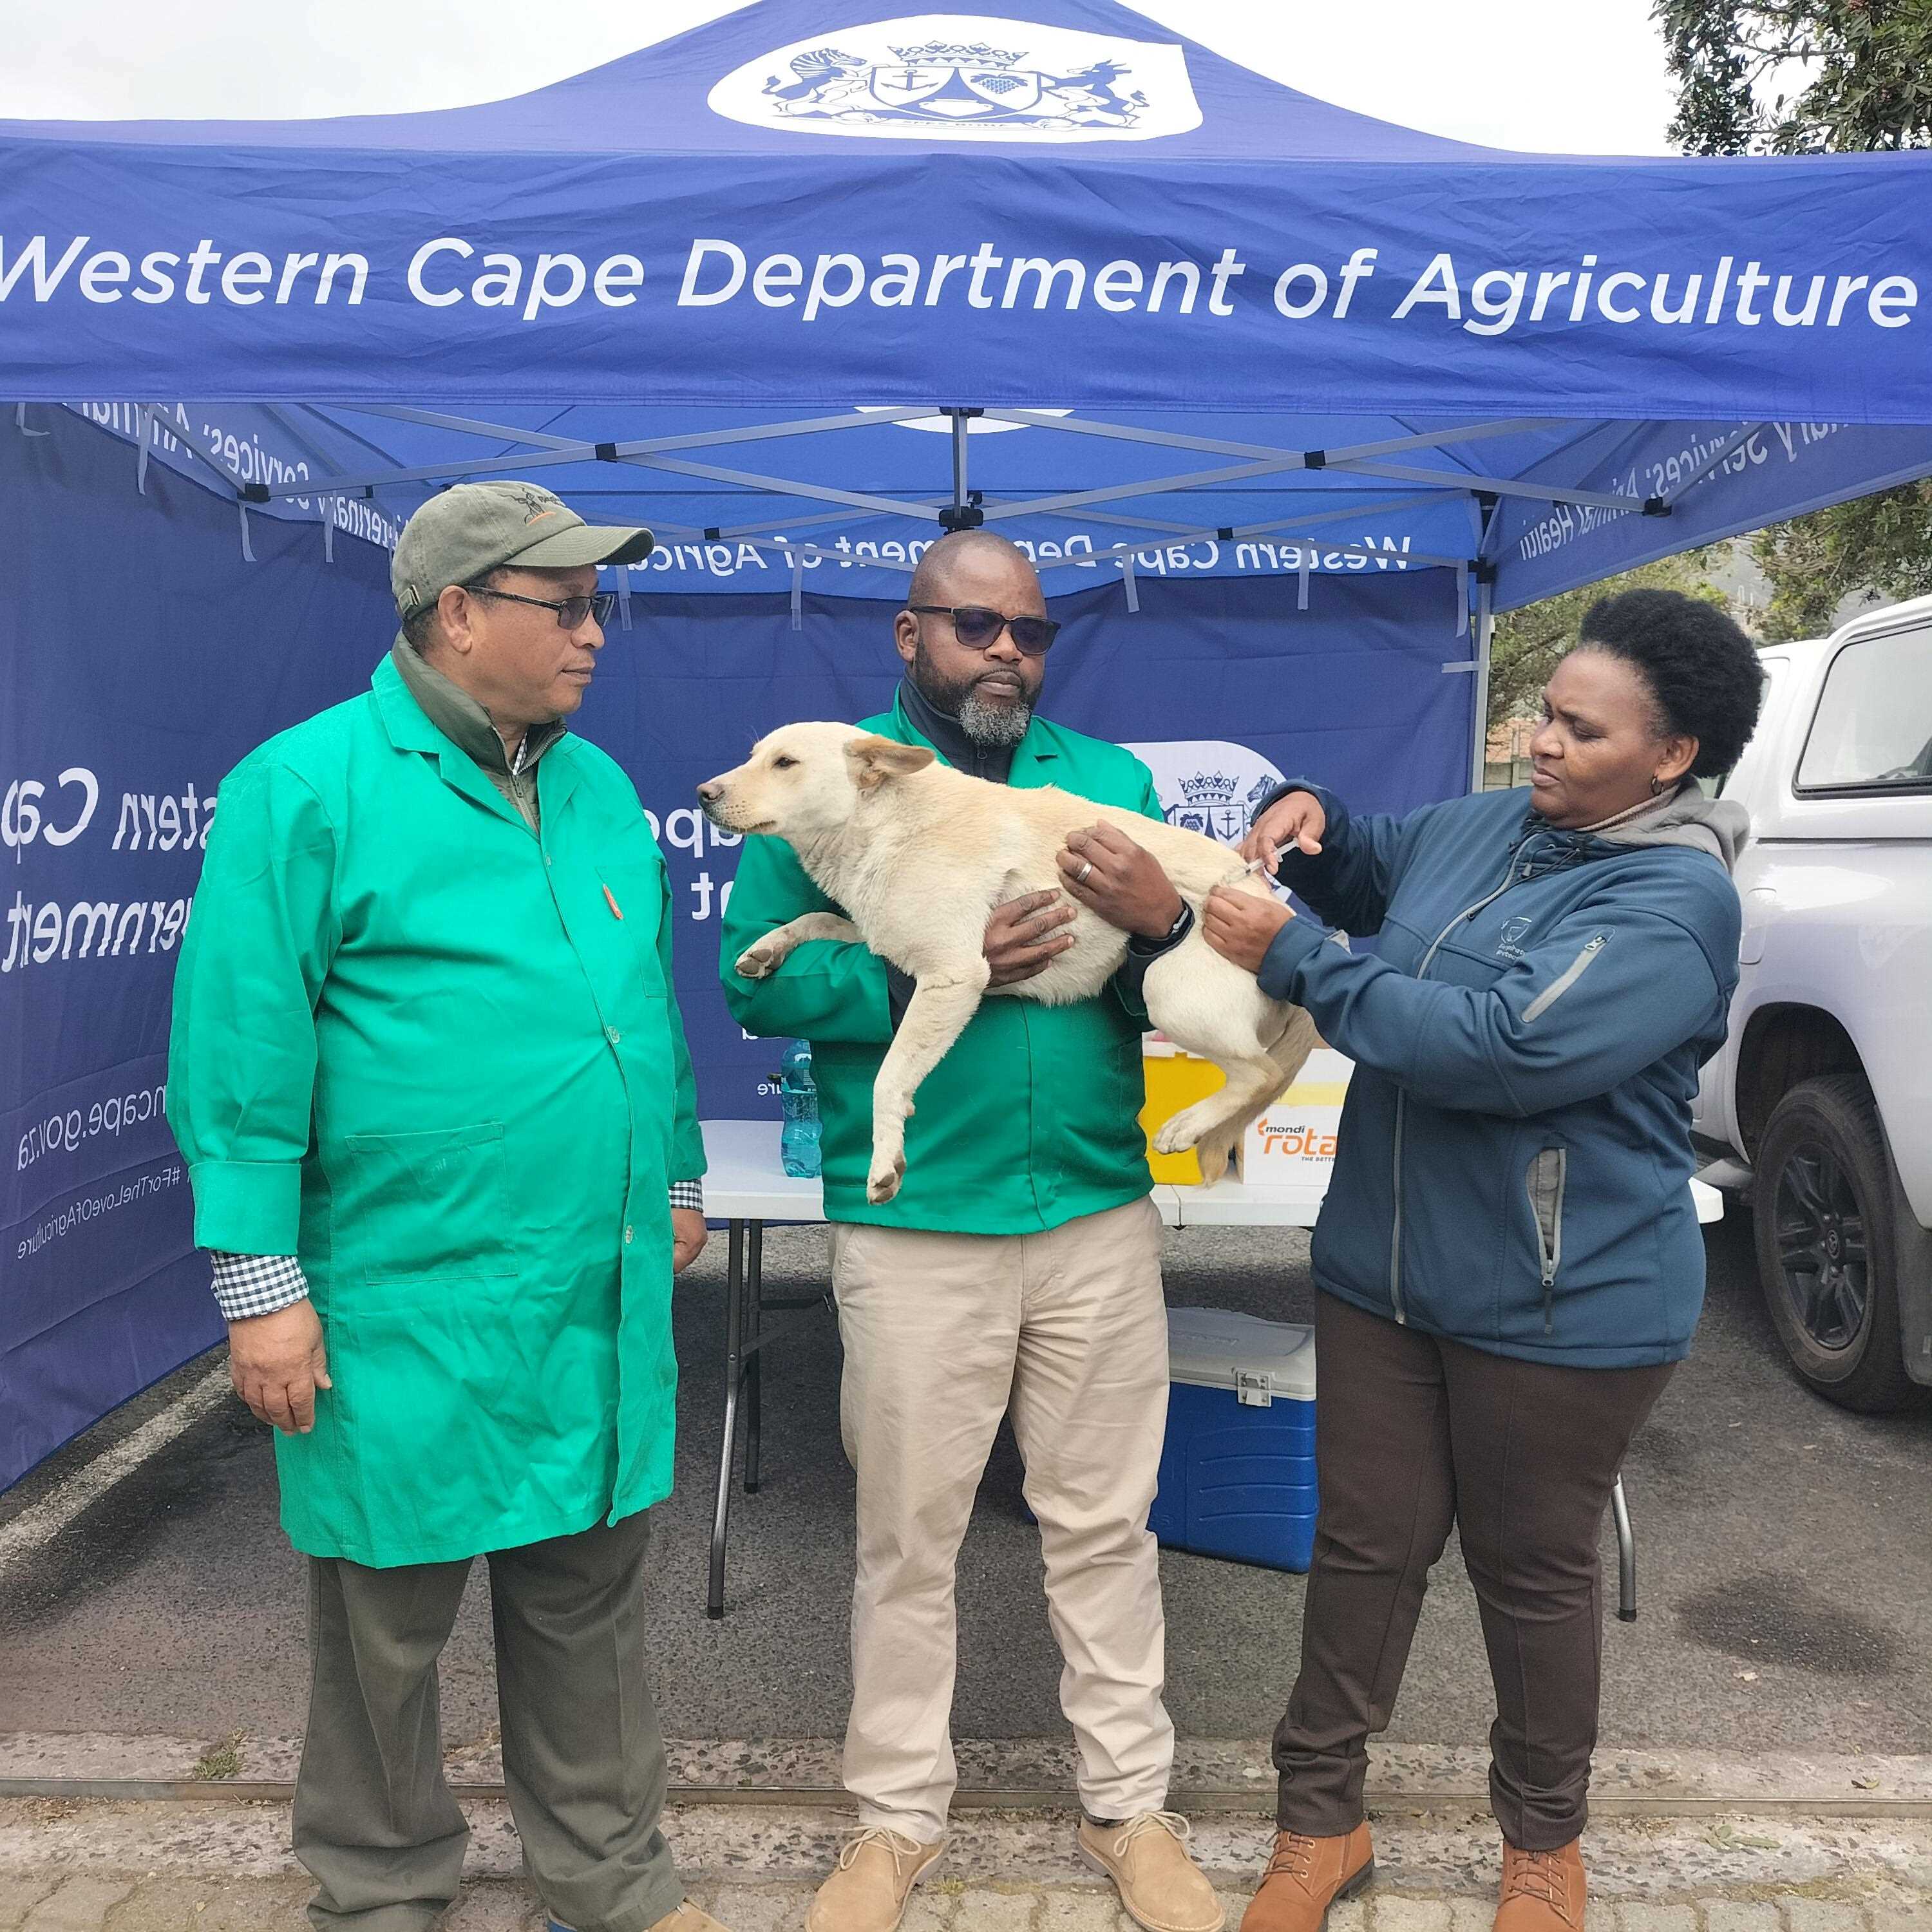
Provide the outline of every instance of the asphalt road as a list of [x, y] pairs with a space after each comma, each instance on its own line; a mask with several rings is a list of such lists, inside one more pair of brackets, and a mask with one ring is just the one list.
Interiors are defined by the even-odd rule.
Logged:
[[[1676, 1376], [1625, 1466], [1640, 1550], [1640, 1621], [1606, 1623], [1604, 1742], [1629, 1747], [1932, 1751], [1932, 1409], [1883, 1420], [1848, 1416], [1816, 1399], [1789, 1374], [1757, 1294], [1742, 1214], [1708, 1231], [1712, 1290], [1696, 1352]], [[300, 1730], [304, 1693], [301, 1564], [276, 1529], [272, 1456], [266, 1432], [231, 1402], [96, 1501], [48, 1547], [0, 1576], [0, 1730], [282, 1735]], [[659, 1510], [650, 1587], [658, 1639], [658, 1691], [668, 1734], [688, 1738], [836, 1736], [849, 1691], [845, 1623], [851, 1564], [851, 1480], [836, 1434], [837, 1342], [829, 1316], [809, 1315], [769, 1353], [764, 1488], [736, 1505], [727, 1618], [704, 1618], [704, 1578], [720, 1382], [722, 1240], [679, 1288], [681, 1439], [677, 1495]], [[958, 1735], [1058, 1736], [1058, 1662], [1042, 1601], [1036, 1538], [1021, 1512], [1018, 1457], [1004, 1436], [988, 1472], [961, 1562]], [[1165, 1552], [1170, 1704], [1180, 1729], [1196, 1736], [1259, 1737], [1272, 1727], [1293, 1679], [1304, 1587], [1300, 1578]], [[1390, 1736], [1400, 1742], [1480, 1744], [1492, 1711], [1473, 1599], [1453, 1547], [1436, 1575]], [[1306, 1319], [1311, 1304], [1305, 1237], [1198, 1229], [1168, 1236], [1169, 1300]], [[495, 1722], [485, 1589], [478, 1570], [444, 1661], [445, 1730], [452, 1744], [481, 1738]], [[823, 1232], [801, 1229], [768, 1238], [768, 1288], [809, 1292], [824, 1280]], [[99, 1442], [86, 1439], [0, 1501], [0, 1521], [52, 1493]], [[94, 1433], [122, 1434], [174, 1392], [164, 1387]]]

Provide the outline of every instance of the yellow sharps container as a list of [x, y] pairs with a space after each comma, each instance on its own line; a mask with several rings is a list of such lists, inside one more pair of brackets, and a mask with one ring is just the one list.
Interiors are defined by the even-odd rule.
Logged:
[[1138, 1118], [1148, 1138], [1148, 1163], [1154, 1180], [1158, 1184], [1198, 1186], [1202, 1178], [1197, 1159], [1192, 1150], [1172, 1155], [1154, 1152], [1152, 1138], [1162, 1125], [1178, 1112], [1225, 1085], [1225, 1075], [1211, 1062], [1190, 1054], [1156, 1034], [1142, 1040], [1147, 1102]]

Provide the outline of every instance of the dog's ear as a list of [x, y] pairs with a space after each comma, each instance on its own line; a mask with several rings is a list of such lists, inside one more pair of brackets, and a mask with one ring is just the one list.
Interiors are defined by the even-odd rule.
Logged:
[[881, 736], [869, 735], [848, 743], [844, 752], [856, 785], [862, 792], [873, 790], [890, 778], [909, 775], [934, 763], [936, 754], [929, 747], [904, 744]]

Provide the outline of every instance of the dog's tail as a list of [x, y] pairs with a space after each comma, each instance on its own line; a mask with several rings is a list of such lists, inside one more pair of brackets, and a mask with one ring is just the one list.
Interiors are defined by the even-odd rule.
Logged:
[[1234, 1148], [1253, 1122], [1294, 1081], [1312, 1051], [1321, 1042], [1311, 1016], [1298, 1007], [1285, 1006], [1283, 1030], [1268, 1049], [1268, 1058], [1280, 1077], [1265, 1084], [1258, 1096], [1204, 1132], [1194, 1149], [1204, 1186], [1212, 1186], [1225, 1176]]

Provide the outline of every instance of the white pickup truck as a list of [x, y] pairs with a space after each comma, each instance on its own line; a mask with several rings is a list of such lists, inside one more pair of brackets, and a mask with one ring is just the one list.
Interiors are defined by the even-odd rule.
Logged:
[[1722, 791], [1748, 808], [1756, 834], [1736, 872], [1744, 910], [1740, 980], [1725, 1048], [1706, 1068], [1693, 1124], [1700, 1143], [1716, 1160], [1702, 1178], [1750, 1198], [1761, 1285], [1778, 1330], [1800, 1376], [1822, 1394], [1850, 1408], [1876, 1412], [1904, 1406], [1932, 1376], [1932, 598], [1922, 598], [1857, 619], [1828, 639], [1767, 646], [1762, 656], [1769, 678], [1759, 730]]

